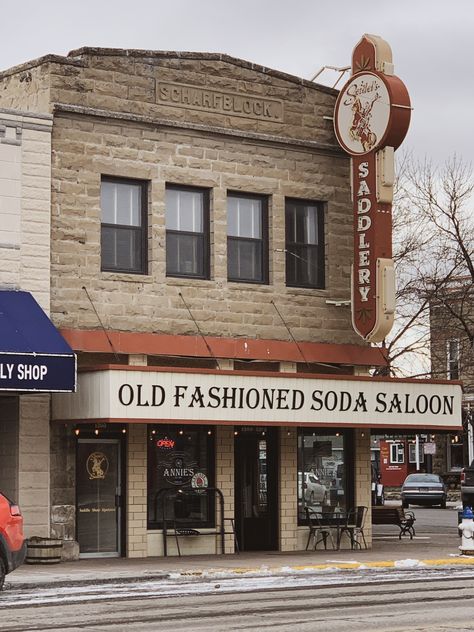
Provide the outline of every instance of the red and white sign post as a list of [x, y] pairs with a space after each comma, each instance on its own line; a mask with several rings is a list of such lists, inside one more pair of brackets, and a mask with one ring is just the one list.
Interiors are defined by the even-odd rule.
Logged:
[[394, 152], [402, 142], [408, 130], [411, 112], [409, 95], [402, 81], [393, 74], [392, 54], [389, 45], [380, 37], [365, 34], [354, 50], [352, 60], [352, 76], [340, 92], [335, 109], [335, 132], [340, 145], [351, 157], [353, 210], [354, 214], [354, 256], [352, 278], [352, 320], [355, 331], [364, 339], [371, 342], [381, 342], [393, 327], [395, 309], [395, 279], [392, 255], [392, 210], [394, 175]]

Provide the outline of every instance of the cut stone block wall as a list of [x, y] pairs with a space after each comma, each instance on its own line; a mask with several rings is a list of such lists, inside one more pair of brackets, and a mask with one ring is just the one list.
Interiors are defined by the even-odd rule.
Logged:
[[46, 537], [50, 535], [50, 441], [49, 428], [50, 396], [46, 394], [34, 394], [30, 395], [22, 395], [20, 399], [19, 450], [18, 470], [19, 482], [19, 491], [18, 498], [24, 518], [24, 530], [26, 538], [34, 535]]
[[127, 541], [126, 550], [127, 557], [144, 557], [148, 556], [147, 530], [147, 424], [130, 424], [128, 431], [127, 487], [126, 494], [127, 498], [126, 509], [126, 537]]

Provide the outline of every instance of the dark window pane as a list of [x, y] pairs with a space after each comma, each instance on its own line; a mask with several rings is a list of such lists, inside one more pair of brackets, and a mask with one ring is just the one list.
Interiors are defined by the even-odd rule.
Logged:
[[202, 234], [192, 235], [184, 233], [174, 232], [168, 231], [166, 239], [166, 251], [167, 273], [172, 275], [195, 276], [204, 277], [204, 237]]
[[156, 426], [150, 432], [150, 440], [148, 444], [148, 528], [161, 528], [163, 515], [168, 519], [178, 518], [181, 523], [187, 523], [189, 527], [210, 526], [214, 523], [214, 494], [183, 495], [177, 499], [172, 492], [181, 488], [185, 490], [190, 489], [193, 476], [199, 473], [207, 477], [208, 487], [214, 487], [214, 444], [213, 433], [203, 426], [187, 427], [182, 435], [178, 430], [164, 426]]
[[288, 285], [305, 285], [315, 287], [323, 287], [324, 283], [323, 270], [319, 263], [319, 251], [318, 247], [289, 245], [288, 243], [287, 248], [286, 259], [287, 281]]
[[322, 209], [315, 204], [292, 200], [286, 202], [286, 277], [287, 285], [294, 286], [302, 286], [324, 288], [324, 238], [322, 216]]
[[447, 342], [448, 346], [448, 379], [457, 380], [459, 379], [459, 340], [451, 340]]
[[142, 239], [141, 230], [107, 226], [102, 225], [101, 244], [102, 270], [117, 270], [138, 272], [142, 271]]
[[123, 181], [103, 179], [101, 183], [101, 216], [102, 220], [101, 233], [101, 270], [140, 273], [144, 273], [146, 266], [144, 249], [146, 242], [146, 228], [144, 202], [144, 182]]
[[208, 199], [207, 192], [203, 190], [181, 189], [170, 186], [166, 191], [166, 258], [167, 264], [166, 271], [168, 276], [193, 276], [201, 278], [209, 278], [209, 257], [208, 248], [209, 238]]
[[262, 256], [262, 242], [260, 241], [237, 239], [228, 238], [228, 278], [231, 280], [263, 281]]
[[227, 202], [228, 265], [228, 279], [232, 281], [255, 282], [264, 283], [267, 279], [267, 256], [268, 247], [267, 242], [268, 238], [267, 231], [267, 206], [265, 198], [240, 195], [229, 195]]

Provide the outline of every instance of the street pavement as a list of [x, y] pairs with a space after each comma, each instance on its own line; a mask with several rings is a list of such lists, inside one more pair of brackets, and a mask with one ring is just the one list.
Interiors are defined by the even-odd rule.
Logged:
[[380, 569], [410, 569], [430, 567], [474, 567], [474, 557], [460, 555], [458, 548], [460, 540], [457, 534], [457, 508], [453, 502], [447, 510], [423, 509], [414, 508], [417, 517], [415, 538], [411, 540], [407, 537], [399, 540], [397, 526], [377, 525], [373, 527], [373, 547], [368, 550], [325, 550], [289, 552], [250, 552], [228, 555], [206, 555], [178, 557], [130, 558], [102, 558], [84, 559], [52, 565], [24, 565], [6, 577], [6, 590], [34, 587], [78, 585], [85, 583], [104, 583], [116, 581], [166, 580], [186, 579], [265, 576], [292, 573], [316, 573], [341, 570]]

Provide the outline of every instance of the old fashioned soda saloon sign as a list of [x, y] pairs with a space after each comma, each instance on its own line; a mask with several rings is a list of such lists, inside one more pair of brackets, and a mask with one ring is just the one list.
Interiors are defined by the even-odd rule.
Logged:
[[352, 76], [340, 92], [335, 108], [335, 131], [339, 144], [351, 157], [353, 210], [354, 216], [354, 254], [352, 280], [352, 319], [355, 332], [369, 342], [381, 342], [392, 328], [395, 309], [395, 280], [392, 253], [392, 210], [394, 175], [394, 152], [402, 142], [408, 130], [411, 112], [409, 95], [402, 81], [393, 74], [392, 54], [389, 45], [379, 37], [365, 34], [354, 50], [352, 60]]
[[[329, 376], [310, 378], [279, 374], [257, 377], [220, 371], [201, 372], [197, 373], [153, 370], [142, 371], [129, 369], [97, 370], [80, 374], [79, 392], [78, 396], [54, 395], [53, 418], [57, 420], [130, 421], [150, 420], [170, 423], [183, 422], [249, 425], [284, 424], [364, 425], [394, 427], [458, 427], [461, 419], [461, 384], [457, 382], [363, 378], [346, 376], [342, 379]], [[179, 484], [192, 478], [200, 469], [183, 454], [176, 452], [182, 447], [173, 444], [169, 437], [164, 436], [154, 439], [167, 469], [162, 476]], [[92, 395], [101, 392], [100, 399]]]

